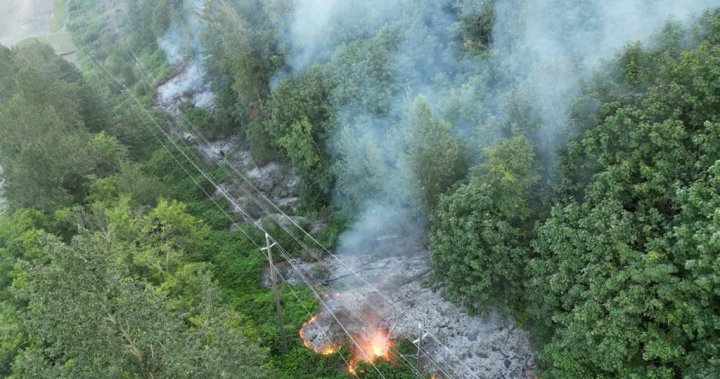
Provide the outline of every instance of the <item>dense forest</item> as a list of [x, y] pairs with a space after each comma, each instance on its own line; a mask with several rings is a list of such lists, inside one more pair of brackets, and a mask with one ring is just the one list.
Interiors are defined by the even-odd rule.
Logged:
[[[577, 51], [546, 60], [516, 23], [521, 1], [490, 0], [357, 2], [335, 7], [321, 31], [299, 42], [300, 28], [291, 16], [309, 12], [306, 0], [202, 1], [201, 26], [186, 17], [200, 2], [171, 0], [69, 1], [69, 29], [81, 55], [77, 66], [67, 62], [37, 40], [0, 48], [0, 159], [6, 204], [0, 215], [0, 376], [15, 378], [345, 378], [346, 348], [333, 355], [318, 355], [305, 348], [296, 330], [320, 305], [308, 285], [279, 285], [290, 345], [286, 351], [278, 337], [272, 291], [260, 281], [267, 263], [258, 245], [266, 241], [256, 226], [230, 214], [230, 205], [209, 196], [228, 173], [200, 158], [172, 131], [174, 120], [154, 106], [154, 90], [176, 71], [161, 43], [172, 29], [185, 57], [200, 57], [216, 100], [212, 111], [187, 105], [180, 114], [208, 138], [236, 138], [248, 144], [256, 161], [287, 163], [299, 177], [300, 210], [327, 225], [311, 236], [335, 251], [349, 250], [356, 234], [372, 239], [380, 230], [417, 236], [427, 247], [434, 276], [425, 285], [482, 317], [495, 309], [531, 333], [537, 378], [707, 378], [720, 376], [720, 9], [707, 9], [681, 22], [666, 20], [644, 40], [629, 40], [606, 57]], [[592, 1], [555, 1], [575, 18], [558, 18], [555, 37], [559, 38], [593, 15]], [[413, 369], [381, 361], [363, 377], [415, 378]], [[303, 257], [303, 243], [291, 236], [275, 236], [294, 256]], [[411, 341], [401, 341], [395, 347], [402, 355], [414, 352]], [[577, 87], [561, 79], [574, 71]]]

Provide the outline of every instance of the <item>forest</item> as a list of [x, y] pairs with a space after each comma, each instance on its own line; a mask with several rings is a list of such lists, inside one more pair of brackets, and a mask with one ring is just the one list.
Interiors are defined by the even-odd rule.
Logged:
[[[287, 250], [278, 262], [307, 259], [312, 241], [337, 254], [353, 254], [358, 241], [380, 241], [387, 235], [408, 235], [425, 248], [432, 274], [420, 283], [480, 319], [497, 313], [528, 333], [534, 356], [531, 378], [720, 378], [720, 8], [693, 0], [686, 17], [647, 16], [647, 34], [592, 39], [606, 31], [611, 1], [430, 0], [354, 1], [270, 0], [216, 1], [174, 0], [68, 0], [68, 29], [78, 50], [79, 62], [70, 64], [42, 41], [30, 40], [0, 50], [0, 173], [4, 203], [0, 204], [0, 378], [446, 378], [452, 374], [419, 371], [412, 334], [391, 347], [408, 365], [393, 360], [361, 363], [353, 372], [346, 370], [352, 347], [322, 356], [305, 347], [298, 330], [324, 304], [311, 285], [281, 281], [279, 288], [288, 346], [279, 338], [272, 289], [262, 281], [266, 272], [265, 229]], [[247, 145], [256, 162], [286, 164], [298, 177], [299, 212], [325, 226], [316, 230], [307, 225], [298, 239], [277, 222], [258, 228], [217, 195], [217, 184], [229, 179], [228, 171], [203, 159], [177, 132], [179, 118], [208, 140], [233, 139]], [[173, 117], [156, 106], [156, 90], [182, 68], [165, 47], [171, 39], [179, 48], [178, 56], [202, 62], [203, 78], [215, 96], [212, 108], [184, 104]], [[641, 9], [663, 6], [649, 0], [634, 0]]]

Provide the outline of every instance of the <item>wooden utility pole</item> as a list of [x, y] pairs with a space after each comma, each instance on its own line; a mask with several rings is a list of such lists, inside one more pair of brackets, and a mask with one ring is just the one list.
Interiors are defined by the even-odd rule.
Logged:
[[283, 352], [287, 352], [287, 343], [284, 324], [282, 313], [282, 308], [278, 291], [277, 286], [275, 269], [272, 256], [271, 247], [275, 245], [274, 241], [271, 245], [269, 234], [265, 233], [266, 247], [261, 250], [267, 250], [267, 255], [269, 263], [271, 283], [273, 293], [275, 301], [278, 326], [282, 349]]
[[417, 344], [417, 372], [420, 373], [422, 372], [421, 357], [421, 347], [424, 334], [423, 328], [421, 322], [419, 325], [419, 330], [420, 332]]

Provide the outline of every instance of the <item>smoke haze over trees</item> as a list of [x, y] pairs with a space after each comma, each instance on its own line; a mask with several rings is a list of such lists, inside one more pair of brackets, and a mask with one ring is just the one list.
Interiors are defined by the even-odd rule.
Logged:
[[[177, 117], [191, 120], [205, 136], [241, 139], [258, 162], [280, 161], [294, 169], [302, 212], [320, 219], [325, 228], [315, 235], [340, 255], [361, 255], [384, 238], [400, 236], [427, 247], [434, 274], [431, 286], [453, 301], [478, 314], [499, 311], [533, 334], [537, 358], [536, 376], [549, 378], [612, 377], [700, 378], [720, 376], [720, 7], [720, 2], [708, 0], [378, 0], [116, 1], [71, 0], [69, 28], [82, 52], [78, 68], [66, 62], [45, 45], [34, 40], [0, 50], [0, 163], [7, 208], [0, 212], [0, 377], [221, 377], [342, 378], [342, 355], [319, 356], [304, 348], [294, 332], [317, 303], [307, 286], [296, 286], [299, 302], [285, 302], [285, 324], [292, 334], [289, 352], [283, 352], [276, 331], [271, 291], [261, 283], [265, 262], [251, 241], [228, 229], [231, 223], [254, 239], [262, 239], [251, 224], [230, 220], [203, 194], [216, 192], [209, 180], [223, 179], [223, 172], [210, 170], [211, 179], [191, 171], [194, 161], [179, 163], [156, 129], [173, 131], [172, 121], [156, 108], [155, 89], [161, 86], [160, 100], [200, 93], [213, 94], [181, 104]], [[387, 364], [381, 372], [412, 379], [413, 372]], [[301, 256], [306, 253], [288, 237], [291, 253]], [[281, 286], [282, 297], [289, 299], [293, 287]]]

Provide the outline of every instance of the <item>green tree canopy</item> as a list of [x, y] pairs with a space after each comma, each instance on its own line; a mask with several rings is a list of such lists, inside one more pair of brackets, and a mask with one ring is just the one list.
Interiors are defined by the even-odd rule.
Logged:
[[432, 208], [436, 203], [437, 197], [466, 175], [469, 158], [463, 143], [453, 136], [450, 125], [446, 122], [433, 116], [432, 112], [425, 98], [419, 98], [414, 103], [409, 113], [410, 130], [407, 158], [419, 191], [419, 195], [423, 200], [424, 207]]
[[129, 269], [117, 259], [128, 246], [116, 243], [109, 234], [96, 234], [84, 233], [74, 238], [71, 244], [67, 245], [48, 235], [42, 237], [44, 247], [52, 260], [48, 266], [39, 262], [27, 264], [23, 280], [16, 284], [18, 295], [28, 303], [28, 311], [24, 323], [30, 332], [30, 345], [16, 358], [12, 372], [19, 377], [120, 377], [133, 376], [157, 378], [166, 377], [233, 377], [239, 373], [250, 378], [272, 377], [262, 362], [264, 352], [241, 336], [239, 331], [232, 326], [232, 316], [218, 308], [218, 295], [213, 283], [206, 277], [201, 278], [202, 285], [201, 302], [187, 326], [181, 314], [170, 310], [164, 297], [156, 292], [149, 284], [131, 277]]
[[430, 239], [431, 263], [435, 270], [442, 273], [447, 285], [447, 293], [475, 310], [483, 309], [487, 303], [511, 307], [522, 302], [525, 296], [524, 290], [526, 281], [525, 267], [530, 251], [527, 244], [532, 235], [532, 228], [528, 218], [532, 214], [531, 191], [537, 180], [533, 149], [521, 135], [499, 142], [485, 150], [488, 159], [478, 168], [479, 175], [470, 179], [468, 183], [457, 186], [447, 195], [441, 195], [436, 212], [432, 213]]

